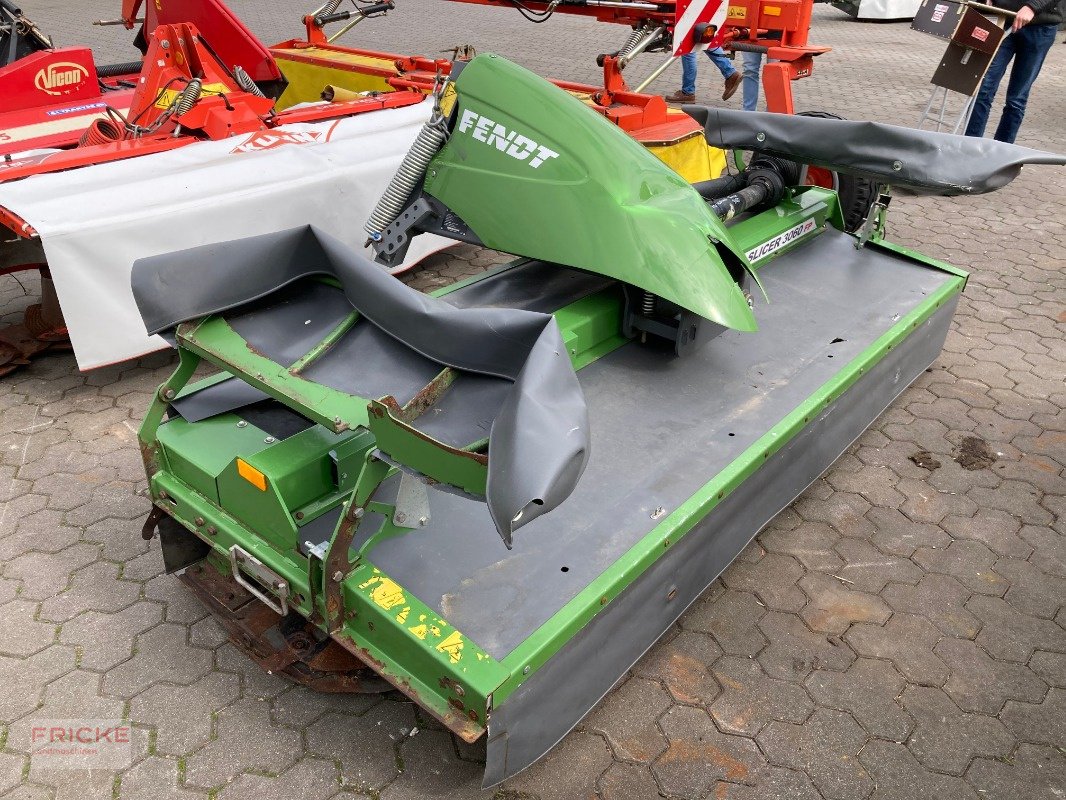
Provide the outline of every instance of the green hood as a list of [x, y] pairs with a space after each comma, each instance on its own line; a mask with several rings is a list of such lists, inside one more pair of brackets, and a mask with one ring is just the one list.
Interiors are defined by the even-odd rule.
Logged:
[[727, 230], [688, 183], [628, 135], [574, 97], [518, 65], [494, 55], [480, 55], [464, 66], [456, 79], [457, 107], [451, 138], [429, 165], [424, 190], [454, 211], [489, 248], [603, 274], [647, 290], [708, 319], [734, 329], [753, 331], [758, 328], [745, 296], [730, 273], [739, 274], [747, 262]]

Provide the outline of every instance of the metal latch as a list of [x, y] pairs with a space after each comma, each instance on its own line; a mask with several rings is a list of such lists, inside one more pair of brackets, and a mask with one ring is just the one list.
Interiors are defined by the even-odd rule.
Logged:
[[[228, 553], [234, 578], [239, 584], [273, 610], [283, 616], [287, 615], [289, 590], [287, 581], [259, 560], [237, 545], [232, 545]], [[268, 587], [277, 594], [277, 599], [263, 592], [261, 586]], [[254, 584], [243, 577], [242, 570], [261, 584]]]
[[876, 231], [883, 223], [884, 216], [891, 201], [890, 186], [883, 184], [877, 184], [877, 194], [876, 199], [871, 205], [859, 232], [855, 245], [856, 249], [862, 249]]

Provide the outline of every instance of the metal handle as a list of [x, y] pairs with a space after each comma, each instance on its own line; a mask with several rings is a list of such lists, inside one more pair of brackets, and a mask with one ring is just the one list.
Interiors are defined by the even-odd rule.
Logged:
[[[237, 545], [232, 545], [229, 551], [229, 558], [234, 579], [244, 588], [281, 616], [288, 615], [288, 584], [283, 578], [260, 561]], [[277, 601], [271, 596], [264, 593], [259, 586], [245, 579], [242, 574], [242, 569], [258, 581], [277, 592]]]

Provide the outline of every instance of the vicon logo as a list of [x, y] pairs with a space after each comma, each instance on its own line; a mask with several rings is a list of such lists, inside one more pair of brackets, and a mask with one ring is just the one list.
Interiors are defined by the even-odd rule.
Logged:
[[68, 93], [88, 77], [88, 71], [84, 66], [69, 62], [56, 62], [37, 72], [34, 82], [36, 88], [50, 95], [59, 95]]

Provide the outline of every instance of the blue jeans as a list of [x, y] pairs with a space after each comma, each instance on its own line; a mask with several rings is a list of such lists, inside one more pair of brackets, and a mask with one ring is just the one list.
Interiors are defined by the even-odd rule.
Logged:
[[[682, 82], [681, 91], [686, 94], [695, 95], [695, 86], [697, 71], [697, 55], [695, 51], [681, 56], [682, 66]], [[707, 55], [717, 67], [724, 78], [728, 78], [737, 71], [721, 47], [705, 51]]]
[[996, 140], [1013, 143], [1021, 126], [1030, 90], [1039, 73], [1045, 58], [1056, 38], [1057, 25], [1029, 25], [1005, 37], [984, 78], [975, 100], [974, 107], [965, 132], [967, 136], [983, 137], [991, 108], [1002, 79], [1012, 58], [1014, 62], [1008, 84], [1004, 109], [994, 136]]
[[743, 110], [750, 111], [756, 110], [758, 102], [760, 86], [763, 54], [751, 52], [742, 51], [741, 56], [744, 70], [742, 88], [743, 103], [742, 104]]

